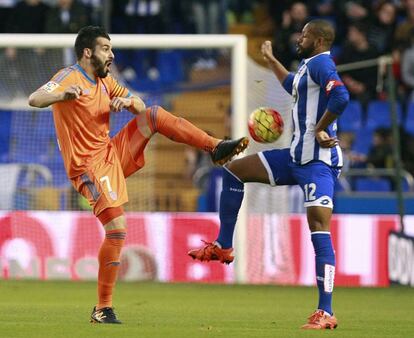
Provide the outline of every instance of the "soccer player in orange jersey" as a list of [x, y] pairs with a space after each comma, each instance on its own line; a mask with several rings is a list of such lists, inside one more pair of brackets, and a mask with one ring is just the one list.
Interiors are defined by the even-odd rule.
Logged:
[[[98, 255], [99, 266], [98, 279], [98, 301], [91, 314], [91, 322], [100, 323], [121, 323], [117, 318], [112, 307], [112, 294], [120, 262], [120, 253], [126, 237], [126, 224], [122, 205], [128, 201], [125, 179], [144, 166], [144, 149], [153, 134], [158, 132], [177, 142], [184, 143], [209, 152], [214, 163], [222, 165], [247, 147], [248, 139], [244, 138], [232, 141], [213, 138], [184, 119], [175, 116], [158, 106], [146, 108], [145, 104], [140, 98], [133, 95], [110, 75], [110, 67], [114, 59], [110, 37], [100, 26], [86, 26], [79, 31], [75, 44], [75, 50], [78, 62], [74, 65], [61, 70], [47, 83], [30, 95], [29, 105], [40, 108], [52, 105], [54, 121], [59, 145], [68, 177], [77, 191], [89, 200], [94, 212], [105, 228], [105, 237]], [[118, 112], [124, 108], [136, 115], [112, 140], [109, 136], [109, 120], [110, 112]]]

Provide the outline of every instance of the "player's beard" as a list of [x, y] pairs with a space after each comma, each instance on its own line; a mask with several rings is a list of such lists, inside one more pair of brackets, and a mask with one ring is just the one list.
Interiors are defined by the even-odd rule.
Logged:
[[314, 52], [314, 46], [310, 46], [306, 48], [302, 47], [298, 45], [297, 46], [297, 53], [300, 58], [306, 59], [312, 56]]
[[110, 70], [105, 70], [105, 68], [106, 64], [99, 59], [95, 54], [92, 54], [91, 58], [91, 62], [95, 69], [95, 72], [97, 76], [101, 78], [105, 78], [108, 75], [109, 71]]

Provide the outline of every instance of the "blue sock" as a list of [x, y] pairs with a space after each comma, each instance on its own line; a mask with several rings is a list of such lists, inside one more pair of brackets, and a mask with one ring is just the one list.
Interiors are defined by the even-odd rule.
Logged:
[[229, 172], [227, 168], [224, 168], [223, 173], [223, 186], [220, 198], [220, 206], [219, 210], [220, 224], [220, 231], [217, 240], [224, 249], [233, 247], [233, 236], [238, 213], [244, 196], [244, 184], [233, 174]]
[[335, 263], [335, 255], [332, 244], [330, 232], [320, 231], [311, 233], [312, 242], [315, 250], [316, 272], [316, 276], [319, 293], [319, 301], [318, 308], [327, 312], [332, 315], [332, 294], [334, 285]]

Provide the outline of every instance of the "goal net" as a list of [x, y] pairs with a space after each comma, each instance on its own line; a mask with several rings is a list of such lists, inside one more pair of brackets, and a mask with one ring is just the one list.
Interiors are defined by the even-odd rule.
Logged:
[[[155, 104], [163, 106], [173, 113], [187, 119], [216, 137], [239, 137], [247, 135], [247, 119], [250, 112], [261, 106], [273, 107], [281, 113], [285, 122], [285, 133], [275, 144], [265, 145], [251, 141], [247, 154], [270, 148], [288, 147], [290, 139], [290, 99], [270, 71], [246, 57], [246, 37], [234, 35], [163, 36], [111, 35], [115, 56], [114, 76], [123, 84], [143, 98], [148, 106]], [[56, 140], [51, 109], [33, 109], [27, 105], [28, 95], [47, 81], [58, 69], [76, 62], [72, 50], [75, 37], [70, 35], [4, 35], [0, 40], [0, 184], [2, 188], [0, 195], [0, 210], [67, 212], [87, 210], [89, 206], [72, 188], [66, 176]], [[145, 152], [146, 166], [127, 180], [129, 200], [126, 210], [130, 212], [195, 212], [216, 211], [221, 184], [220, 169], [213, 168], [204, 154], [156, 135], [151, 141]], [[253, 184], [248, 184], [236, 231], [236, 254], [238, 258], [235, 271], [235, 280], [242, 282], [289, 282], [286, 278], [289, 265], [289, 240], [280, 236], [290, 236], [289, 228], [283, 217], [290, 210], [288, 188]], [[119, 130], [134, 116], [126, 111], [111, 116], [111, 136]], [[204, 64], [197, 61], [206, 57], [214, 61]], [[256, 262], [255, 257], [261, 257], [262, 262]], [[217, 229], [212, 229], [210, 234], [215, 234]], [[189, 245], [200, 245], [192, 241]]]

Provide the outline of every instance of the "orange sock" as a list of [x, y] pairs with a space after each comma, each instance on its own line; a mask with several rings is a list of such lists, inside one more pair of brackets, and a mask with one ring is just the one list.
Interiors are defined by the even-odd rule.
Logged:
[[112, 295], [114, 286], [116, 281], [120, 263], [120, 258], [121, 250], [125, 240], [126, 234], [125, 228], [121, 230], [115, 230], [107, 231], [98, 255], [99, 266], [98, 279], [98, 302], [97, 309], [108, 307], [112, 307]]
[[150, 127], [153, 132], [158, 132], [163, 135], [176, 142], [182, 143], [207, 151], [212, 151], [221, 140], [214, 138], [188, 121], [180, 117], [175, 116], [159, 106], [152, 106], [147, 111], [147, 117]]

